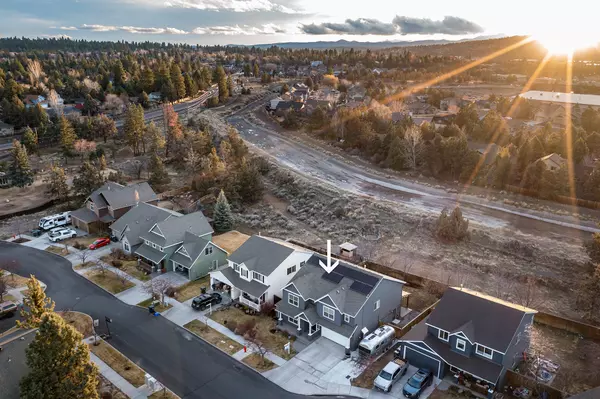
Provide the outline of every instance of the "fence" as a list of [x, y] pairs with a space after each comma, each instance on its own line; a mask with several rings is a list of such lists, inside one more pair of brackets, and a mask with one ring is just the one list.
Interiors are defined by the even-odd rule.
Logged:
[[404, 326], [400, 327], [394, 325], [389, 323], [386, 323], [390, 326], [394, 328], [396, 338], [400, 338], [413, 328], [415, 325], [419, 323], [427, 317], [433, 310], [439, 301], [439, 300], [427, 308], [416, 317]]
[[565, 331], [580, 335], [586, 338], [600, 340], [600, 328], [595, 326], [551, 314], [540, 311], [534, 316], [534, 321], [539, 324], [548, 326]]
[[506, 372], [505, 386], [520, 387], [524, 387], [530, 389], [533, 393], [535, 397], [543, 392], [547, 392], [547, 399], [562, 399], [566, 396], [562, 391], [534, 380], [534, 379], [528, 377], [508, 369]]

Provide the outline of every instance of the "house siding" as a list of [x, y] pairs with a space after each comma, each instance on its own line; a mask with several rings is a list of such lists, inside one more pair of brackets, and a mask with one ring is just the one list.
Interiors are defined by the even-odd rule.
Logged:
[[195, 280], [205, 276], [209, 273], [212, 263], [215, 259], [218, 262], [217, 267], [226, 263], [227, 253], [216, 247], [214, 245], [208, 244], [208, 246], [212, 246], [213, 250], [212, 254], [207, 255], [203, 252], [198, 258], [189, 270], [189, 280]]
[[[306, 307], [306, 303], [303, 298], [299, 295], [297, 295], [299, 299], [299, 308], [298, 306], [299, 312], [305, 309]], [[284, 303], [288, 303], [288, 297], [290, 293], [290, 292], [284, 289], [283, 292], [282, 297], [282, 301], [284, 301]]]
[[[295, 251], [287, 257], [277, 268], [266, 277], [265, 284], [269, 286], [265, 296], [265, 300], [275, 302], [275, 296], [278, 298], [282, 298], [282, 291], [285, 286], [288, 285], [291, 280], [297, 273], [300, 269], [300, 262], [306, 262], [312, 253], [297, 251]], [[287, 273], [287, 269], [296, 264], [296, 271], [288, 275]]]
[[[468, 339], [459, 336], [453, 335], [452, 334], [449, 338], [449, 344], [452, 350], [462, 355], [468, 356], [472, 356], [472, 354], [474, 350], [474, 346], [470, 343]], [[463, 351], [457, 348], [457, 341], [460, 339], [464, 341], [465, 341], [465, 350]]]
[[417, 343], [410, 343], [403, 343], [401, 355], [411, 364], [419, 368], [425, 368], [431, 370], [436, 378], [443, 378], [450, 367], [438, 356]]
[[[316, 305], [316, 309], [318, 317], [333, 323], [339, 326], [342, 324], [342, 316], [340, 312], [334, 307], [327, 304], [323, 304], [322, 302], [317, 302]], [[334, 310], [335, 319], [333, 320], [328, 319], [323, 316], [323, 306], [326, 306]]]
[[534, 318], [534, 314], [525, 314], [514, 337], [513, 338], [504, 356], [502, 364], [507, 368], [513, 369], [522, 357], [524, 352], [530, 347], [530, 329]]

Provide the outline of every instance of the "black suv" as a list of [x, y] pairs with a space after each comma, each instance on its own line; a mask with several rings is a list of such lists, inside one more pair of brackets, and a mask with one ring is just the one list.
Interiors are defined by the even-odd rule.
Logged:
[[221, 295], [217, 292], [209, 294], [203, 294], [193, 299], [191, 306], [197, 310], [204, 310], [208, 308], [210, 304], [217, 304], [221, 303], [222, 299]]

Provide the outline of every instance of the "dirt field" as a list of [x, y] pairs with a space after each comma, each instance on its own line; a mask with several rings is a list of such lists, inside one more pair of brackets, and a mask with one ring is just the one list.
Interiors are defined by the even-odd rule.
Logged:
[[231, 231], [226, 233], [214, 236], [213, 237], [212, 241], [221, 248], [228, 252], [230, 254], [240, 247], [244, 242], [250, 238], [248, 235], [241, 233], [237, 231]]

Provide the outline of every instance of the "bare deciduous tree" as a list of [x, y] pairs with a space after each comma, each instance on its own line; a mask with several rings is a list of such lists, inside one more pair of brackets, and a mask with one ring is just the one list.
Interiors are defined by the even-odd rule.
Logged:
[[152, 298], [157, 298], [160, 300], [161, 304], [165, 305], [165, 295], [167, 291], [171, 286], [171, 284], [168, 280], [160, 278], [154, 278], [146, 282], [142, 287], [143, 291], [148, 294], [152, 296]]
[[18, 260], [13, 260], [11, 261], [6, 261], [1, 264], [0, 265], [0, 269], [1, 269], [9, 273], [10, 273], [11, 280], [14, 282], [15, 277], [21, 266]]
[[532, 307], [537, 306], [538, 302], [540, 298], [540, 291], [537, 282], [533, 276], [527, 276], [526, 281], [518, 284], [514, 284], [515, 295], [517, 302], [521, 305], [525, 307]]
[[50, 108], [54, 109], [57, 115], [62, 115], [63, 113], [63, 105], [60, 100], [60, 97], [56, 91], [52, 89], [52, 90], [49, 91], [47, 100], [50, 107]]
[[190, 175], [194, 175], [201, 169], [202, 165], [202, 158], [200, 154], [191, 147], [190, 147], [184, 159], [186, 166], [186, 172]]
[[95, 91], [99, 92], [101, 87], [99, 83], [91, 80], [92, 79], [87, 78], [84, 78], [83, 83], [83, 84], [88, 90], [89, 91]]
[[245, 333], [245, 337], [247, 344], [251, 351], [258, 354], [261, 358], [261, 365], [265, 365], [265, 358], [268, 353], [270, 353], [270, 349], [265, 345], [258, 332], [255, 328], [254, 328]]
[[81, 261], [82, 267], [85, 267], [85, 265], [87, 262], [91, 254], [88, 248], [83, 248], [85, 249], [80, 250], [77, 254], [78, 259]]
[[118, 281], [124, 286], [130, 281], [130, 276], [126, 273], [122, 271], [118, 270], [115, 270], [114, 273], [117, 277]]
[[32, 60], [28, 59], [27, 62], [27, 69], [29, 73], [29, 76], [31, 83], [32, 86], [36, 86], [41, 80], [44, 75], [42, 66], [38, 60]]
[[403, 149], [406, 161], [409, 166], [412, 170], [416, 170], [418, 162], [420, 160], [423, 147], [423, 140], [421, 131], [417, 126], [412, 126], [405, 132], [405, 136], [403, 142]]
[[110, 112], [114, 115], [119, 115], [123, 113], [125, 108], [125, 105], [121, 98], [113, 94], [108, 94], [107, 96], [106, 94], [105, 105], [105, 109]]
[[95, 264], [96, 264], [96, 271], [97, 269], [100, 273], [103, 277], [108, 269], [108, 265], [103, 262], [104, 261], [97, 260]]

